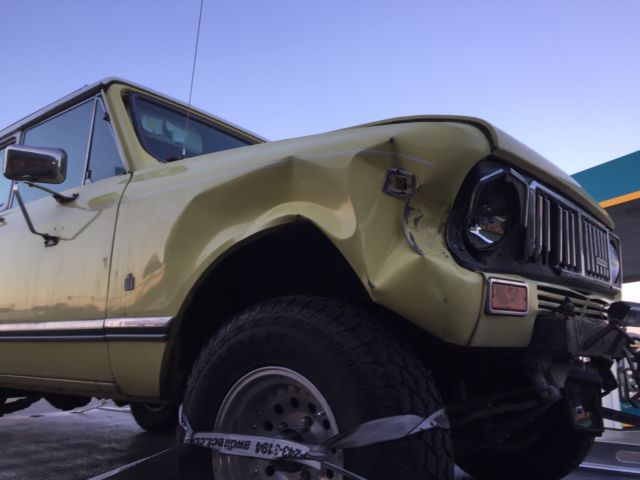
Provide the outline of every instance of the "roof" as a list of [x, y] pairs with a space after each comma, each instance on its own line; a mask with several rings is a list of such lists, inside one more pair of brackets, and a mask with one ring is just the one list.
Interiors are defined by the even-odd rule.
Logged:
[[264, 137], [226, 120], [203, 110], [188, 105], [184, 102], [130, 81], [116, 77], [108, 77], [95, 83], [87, 85], [73, 92], [6, 127], [0, 131], [0, 139], [14, 132], [37, 122], [43, 117], [55, 112], [64, 110], [80, 100], [90, 97], [105, 89], [110, 85], [115, 83], [127, 85], [132, 87], [167, 99], [172, 102], [180, 105], [185, 108], [199, 113], [242, 131], [262, 141], [267, 141]]

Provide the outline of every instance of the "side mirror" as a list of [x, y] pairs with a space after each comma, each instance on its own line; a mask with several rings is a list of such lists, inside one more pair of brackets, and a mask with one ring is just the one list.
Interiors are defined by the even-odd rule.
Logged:
[[66, 177], [67, 156], [64, 150], [56, 148], [51, 148], [17, 145], [10, 145], [5, 148], [4, 157], [4, 167], [3, 171], [6, 178], [17, 181], [24, 181], [28, 182], [58, 184], [63, 182]]

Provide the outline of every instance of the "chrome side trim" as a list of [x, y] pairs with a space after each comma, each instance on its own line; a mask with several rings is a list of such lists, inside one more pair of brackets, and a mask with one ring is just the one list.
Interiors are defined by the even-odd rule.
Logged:
[[55, 332], [64, 330], [75, 331], [81, 331], [96, 330], [101, 331], [103, 328], [104, 320], [80, 320], [76, 321], [60, 321], [17, 323], [0, 324], [0, 334], [7, 332], [15, 333], [22, 332]]
[[169, 328], [174, 317], [132, 317], [128, 318], [116, 318], [106, 319], [104, 323], [105, 329], [138, 328]]
[[138, 317], [136, 318], [114, 318], [105, 320], [105, 339], [109, 341], [144, 341], [163, 340], [167, 338], [174, 317]]
[[62, 335], [52, 335], [48, 334], [42, 335], [4, 335], [0, 334], [0, 343], [9, 342], [35, 342], [33, 341], [42, 342], [73, 342], [88, 341], [95, 342], [102, 341], [105, 339], [104, 335], [70, 335], [66, 334]]
[[110, 395], [120, 393], [115, 384], [111, 382], [92, 380], [74, 380], [34, 376], [5, 374], [0, 374], [0, 380], [3, 386], [8, 388], [23, 389], [26, 387], [36, 385], [41, 389], [47, 389], [43, 391], [51, 391], [52, 386], [57, 392], [59, 388], [71, 391], [75, 394], [85, 394], [88, 396], [104, 394]]
[[133, 317], [131, 318], [113, 318], [102, 320], [85, 320], [63, 321], [29, 322], [0, 324], [0, 342], [9, 341], [152, 341], [166, 340], [174, 317]]
[[107, 341], [132, 341], [136, 342], [141, 341], [163, 341], [168, 339], [168, 335], [164, 333], [154, 334], [134, 334], [106, 334], [104, 338]]

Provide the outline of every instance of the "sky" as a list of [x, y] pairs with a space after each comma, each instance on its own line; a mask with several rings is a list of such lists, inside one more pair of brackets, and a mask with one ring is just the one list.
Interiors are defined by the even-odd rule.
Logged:
[[[204, 0], [192, 104], [274, 140], [321, 132], [390, 117], [419, 114], [457, 114], [479, 116], [495, 124], [561, 166], [566, 172], [573, 173], [640, 149], [640, 0], [545, 0], [529, 1], [511, 0], [321, 0]], [[109, 0], [4, 0], [0, 46], [4, 64], [0, 84], [0, 128], [83, 86], [108, 76], [120, 76], [186, 101], [189, 95], [200, 0]]]

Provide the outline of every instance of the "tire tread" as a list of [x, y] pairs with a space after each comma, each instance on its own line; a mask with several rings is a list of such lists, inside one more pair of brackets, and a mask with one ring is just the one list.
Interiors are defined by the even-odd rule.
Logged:
[[[380, 416], [404, 413], [429, 414], [442, 407], [442, 402], [429, 373], [413, 354], [401, 345], [396, 338], [371, 319], [370, 315], [346, 303], [330, 299], [302, 296], [273, 299], [253, 306], [229, 320], [204, 348], [194, 365], [185, 394], [185, 404], [189, 404], [195, 385], [202, 381], [208, 369], [209, 360], [222, 348], [224, 344], [243, 332], [267, 322], [274, 324], [296, 324], [308, 329], [311, 335], [323, 339], [337, 351], [350, 353], [351, 359], [360, 369], [381, 372], [381, 375], [370, 375], [375, 381], [368, 388], [370, 397], [381, 403]], [[448, 432], [438, 429], [434, 429], [407, 439], [396, 441], [402, 444], [402, 448], [384, 449], [394, 452], [384, 457], [389, 467], [393, 467], [395, 478], [409, 479], [450, 479], [453, 475], [453, 451]], [[418, 458], [422, 459], [418, 472], [410, 470]], [[398, 400], [402, 403], [398, 412]]]

